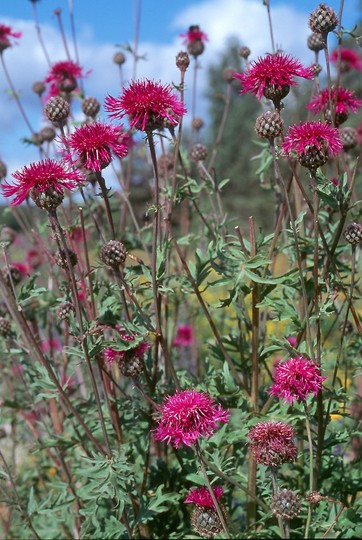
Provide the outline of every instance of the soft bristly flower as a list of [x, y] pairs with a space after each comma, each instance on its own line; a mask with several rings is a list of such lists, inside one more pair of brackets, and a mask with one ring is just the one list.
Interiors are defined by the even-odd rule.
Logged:
[[322, 384], [326, 377], [321, 376], [319, 367], [311, 360], [300, 356], [295, 358], [291, 358], [286, 361], [278, 364], [273, 377], [274, 383], [270, 390], [270, 394], [285, 400], [291, 404], [295, 401], [305, 401], [308, 395], [312, 394], [317, 395], [322, 388]]
[[294, 79], [296, 76], [308, 79], [313, 79], [313, 70], [310, 68], [304, 68], [301, 63], [290, 55], [279, 53], [274, 54], [269, 54], [264, 57], [260, 57], [255, 61], [251, 62], [250, 66], [245, 73], [235, 73], [234, 77], [242, 81], [243, 88], [240, 94], [250, 93], [254, 94], [260, 99], [264, 96], [270, 99], [269, 95], [277, 92], [281, 99], [287, 95], [291, 86], [297, 85]]
[[66, 140], [66, 147], [70, 149], [66, 156], [70, 161], [77, 162], [86, 169], [95, 172], [99, 172], [104, 168], [108, 166], [112, 160], [112, 155], [122, 158], [126, 155], [128, 150], [126, 145], [122, 141], [123, 131], [121, 126], [117, 127], [110, 124], [103, 123], [98, 120], [90, 124], [86, 124], [76, 129]]
[[190, 325], [184, 324], [186, 325], [179, 325], [177, 331], [176, 335], [173, 341], [173, 345], [177, 347], [186, 347], [192, 345], [193, 341], [193, 336], [192, 329]]
[[13, 46], [14, 42], [14, 39], [19, 39], [22, 35], [22, 33], [13, 31], [11, 27], [7, 25], [3, 24], [0, 24], [0, 53], [1, 53], [7, 48]]
[[50, 83], [46, 101], [52, 97], [58, 96], [61, 91], [74, 91], [77, 87], [77, 79], [86, 77], [91, 72], [83, 73], [83, 68], [73, 61], [69, 60], [65, 61], [61, 61], [54, 64], [51, 68], [47, 76], [44, 80], [45, 83]]
[[256, 462], [260, 464], [272, 467], [277, 467], [283, 463], [295, 461], [297, 454], [297, 450], [293, 441], [294, 433], [292, 426], [278, 421], [270, 421], [266, 422], [260, 422], [251, 428], [248, 434], [250, 441], [249, 448]]
[[164, 85], [160, 82], [156, 82], [147, 79], [132, 82], [123, 92], [119, 98], [115, 98], [111, 96], [105, 97], [105, 109], [109, 112], [111, 117], [120, 119], [127, 115], [129, 118], [131, 128], [135, 128], [146, 132], [163, 127], [165, 121], [169, 121], [171, 125], [176, 126], [179, 122], [182, 116], [186, 113], [186, 109], [183, 104], [172, 90], [171, 85]]
[[189, 446], [197, 442], [198, 438], [211, 436], [218, 427], [218, 422], [228, 423], [229, 419], [230, 413], [215, 402], [209, 394], [191, 390], [179, 391], [174, 395], [165, 397], [164, 402], [160, 408], [160, 415], [158, 419], [158, 426], [154, 431], [156, 440], [166, 441], [168, 444], [172, 443], [176, 449], [182, 444]]
[[75, 188], [82, 182], [83, 178], [79, 171], [69, 171], [66, 166], [59, 162], [51, 159], [47, 159], [22, 167], [24, 168], [12, 174], [15, 181], [12, 185], [6, 182], [1, 185], [4, 197], [16, 196], [11, 203], [12, 206], [21, 204], [32, 189], [39, 193], [45, 192], [49, 190], [54, 190], [62, 194], [64, 187], [71, 190]]
[[[336, 88], [331, 88], [331, 100], [335, 107], [336, 114], [343, 115], [346, 119], [351, 111], [352, 112], [356, 113], [362, 104], [362, 100], [356, 99], [354, 91], [339, 86], [338, 92]], [[307, 106], [308, 110], [311, 110], [315, 115], [321, 112], [325, 112], [329, 110], [329, 89], [326, 88], [313, 98]]]
[[284, 139], [283, 148], [287, 156], [290, 156], [292, 152], [296, 153], [298, 159], [302, 165], [312, 169], [320, 166], [326, 162], [330, 156], [336, 156], [342, 148], [342, 144], [338, 130], [326, 123], [317, 122], [306, 122], [290, 126]]
[[362, 59], [359, 55], [354, 49], [346, 48], [340, 48], [340, 57], [339, 54], [338, 49], [336, 49], [332, 52], [330, 56], [330, 60], [332, 63], [336, 63], [340, 60], [341, 72], [347, 72], [354, 69], [358, 71], [362, 71]]
[[184, 38], [183, 44], [186, 45], [195, 41], [199, 40], [203, 42], [208, 40], [208, 36], [202, 31], [200, 29], [199, 25], [191, 25], [186, 33], [180, 35], [180, 37]]
[[[208, 507], [215, 508], [215, 506], [209, 491], [207, 487], [201, 487], [195, 488], [190, 490], [184, 502], [185, 503], [192, 503], [202, 507]], [[212, 488], [216, 500], [219, 500], [223, 493], [223, 489], [222, 486], [216, 486]]]

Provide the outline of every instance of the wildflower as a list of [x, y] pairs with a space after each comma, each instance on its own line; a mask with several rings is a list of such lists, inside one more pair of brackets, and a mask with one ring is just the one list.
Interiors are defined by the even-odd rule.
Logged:
[[99, 172], [111, 163], [113, 154], [121, 158], [127, 154], [127, 146], [119, 139], [122, 135], [122, 126], [118, 127], [97, 121], [90, 124], [86, 124], [76, 129], [66, 140], [66, 145], [69, 149], [69, 153], [65, 156], [70, 160], [77, 160], [80, 165], [86, 169], [95, 172]]
[[[106, 363], [111, 366], [116, 360], [124, 376], [137, 377], [142, 373], [144, 368], [143, 361], [145, 354], [150, 347], [150, 343], [138, 335], [131, 335], [122, 329], [121, 325], [117, 325], [116, 328], [122, 341], [123, 342], [118, 342], [116, 348], [110, 347], [106, 347], [103, 352]], [[120, 347], [124, 350], [116, 350]]]
[[187, 46], [187, 50], [189, 54], [191, 54], [195, 58], [204, 52], [205, 46], [204, 42], [208, 40], [207, 35], [201, 31], [199, 25], [191, 25], [188, 30], [186, 34], [181, 34], [181, 37], [185, 38], [183, 44]]
[[172, 90], [171, 85], [163, 85], [160, 83], [147, 79], [140, 81], [134, 81], [126, 88], [118, 99], [108, 95], [105, 100], [105, 108], [113, 118], [122, 118], [127, 114], [129, 118], [131, 128], [135, 127], [137, 129], [148, 132], [162, 127], [167, 119], [174, 126], [178, 124], [182, 116], [185, 114], [186, 110], [183, 104]]
[[86, 77], [90, 72], [83, 74], [83, 68], [76, 63], [70, 60], [65, 61], [61, 61], [54, 64], [51, 68], [47, 76], [44, 80], [45, 83], [50, 83], [50, 84], [46, 100], [52, 97], [58, 96], [60, 92], [71, 92], [77, 88], [77, 83], [76, 79]]
[[[336, 125], [339, 125], [347, 119], [350, 112], [356, 113], [362, 104], [362, 100], [356, 99], [354, 91], [339, 86], [338, 92], [336, 88], [331, 88], [331, 100], [334, 105], [335, 103], [335, 110], [336, 116], [335, 121]], [[330, 110], [329, 89], [326, 88], [313, 98], [307, 106], [308, 110], [310, 110], [316, 115], [317, 113], [324, 112], [327, 119], [330, 119]]]
[[191, 326], [186, 324], [184, 325], [179, 325], [177, 331], [177, 333], [173, 341], [173, 345], [177, 347], [186, 347], [193, 344], [193, 335]]
[[249, 448], [255, 460], [260, 464], [272, 467], [277, 467], [283, 463], [295, 461], [297, 453], [296, 447], [293, 441], [294, 433], [292, 426], [278, 421], [270, 421], [266, 422], [261, 422], [252, 427], [247, 435], [250, 440]]
[[221, 406], [216, 404], [209, 394], [203, 392], [199, 392], [191, 390], [177, 392], [174, 396], [166, 396], [163, 404], [160, 408], [160, 417], [158, 420], [158, 426], [155, 430], [155, 436], [156, 440], [166, 441], [169, 445], [172, 441], [176, 449], [182, 443], [188, 446], [197, 442], [200, 437], [206, 437], [211, 436], [216, 429], [218, 421], [228, 423], [230, 414], [228, 410], [224, 410]]
[[22, 32], [14, 32], [10, 26], [4, 24], [0, 24], [0, 54], [7, 48], [12, 46], [13, 44], [11, 38], [18, 39], [22, 36]]
[[70, 171], [61, 163], [51, 159], [46, 159], [39, 162], [32, 163], [28, 166], [24, 166], [23, 169], [12, 174], [16, 181], [13, 185], [3, 182], [2, 187], [3, 193], [5, 197], [16, 196], [11, 203], [12, 206], [21, 204], [29, 193], [33, 199], [38, 195], [40, 196], [50, 191], [63, 195], [63, 188], [74, 189], [82, 180], [82, 175], [77, 171]]
[[321, 376], [319, 367], [311, 360], [301, 356], [287, 360], [279, 364], [276, 369], [274, 376], [274, 382], [269, 394], [278, 396], [291, 404], [295, 401], [305, 401], [309, 394], [317, 394], [322, 388], [322, 384], [326, 377]]
[[[199, 487], [201, 488], [192, 489], [183, 503], [193, 503], [197, 506], [193, 509], [191, 520], [192, 526], [196, 532], [207, 538], [211, 538], [222, 531], [222, 525], [209, 491], [206, 487]], [[212, 488], [217, 501], [222, 495], [223, 491], [222, 486], [216, 486]], [[219, 504], [220, 510], [223, 511], [223, 506]]]
[[338, 154], [342, 147], [340, 137], [337, 129], [326, 123], [317, 122], [307, 122], [289, 127], [283, 145], [283, 149], [288, 157], [295, 150], [299, 162], [304, 166], [309, 168], [314, 169], [326, 163], [329, 157]]
[[[193, 503], [199, 506], [208, 507], [215, 507], [213, 500], [207, 487], [198, 487], [200, 488], [191, 489], [188, 494], [187, 498], [185, 499], [184, 503]], [[215, 496], [216, 500], [219, 500], [223, 493], [223, 489], [222, 486], [216, 486], [212, 488]]]
[[297, 344], [297, 337], [295, 336], [290, 336], [286, 338], [288, 342], [291, 346], [292, 347], [294, 348]]
[[280, 100], [288, 94], [291, 86], [297, 85], [293, 78], [297, 76], [312, 80], [314, 72], [309, 68], [304, 68], [301, 63], [290, 55], [279, 53], [274, 54], [269, 54], [264, 57], [259, 57], [257, 61], [251, 62], [250, 66], [246, 72], [241, 74], [235, 73], [234, 77], [241, 80], [243, 87], [241, 94], [249, 92], [255, 95], [260, 99], [264, 96], [269, 99], [276, 100]]
[[336, 49], [332, 52], [330, 56], [330, 60], [332, 63], [336, 63], [340, 62], [340, 68], [341, 72], [345, 73], [353, 70], [362, 71], [362, 59], [357, 52], [353, 49], [345, 48], [341, 48], [339, 53], [338, 49]]

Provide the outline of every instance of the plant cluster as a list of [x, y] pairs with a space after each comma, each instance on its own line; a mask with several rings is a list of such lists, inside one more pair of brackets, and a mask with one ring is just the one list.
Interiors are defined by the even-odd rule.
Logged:
[[[224, 106], [217, 136], [209, 146], [202, 137], [203, 120], [185, 106], [185, 93], [189, 88], [196, 100], [198, 67], [209, 38], [198, 24], [182, 35], [184, 50], [174, 52], [181, 79], [173, 84], [139, 77], [123, 84], [122, 67], [127, 60], [137, 65], [140, 56], [129, 46], [112, 58], [122, 77], [119, 96], [107, 95], [103, 102], [85, 93], [88, 72], [70, 55], [64, 33], [66, 60], [51, 64], [43, 79], [32, 84], [47, 123], [36, 133], [13, 86], [6, 60], [7, 50], [22, 39], [17, 30], [0, 23], [0, 57], [4, 74], [40, 159], [8, 174], [4, 161], [0, 162], [1, 192], [9, 203], [6, 213], [17, 227], [2, 226], [0, 285], [0, 426], [0, 535], [7, 538], [230, 538], [361, 538], [361, 357], [362, 337], [359, 265], [359, 249], [362, 237], [357, 189], [361, 174], [357, 152], [361, 144], [362, 130], [344, 123], [357, 116], [362, 103], [360, 93], [343, 80], [361, 70], [362, 60], [355, 45], [359, 36], [343, 28], [340, 15], [322, 3], [310, 14], [308, 46], [315, 54], [315, 63], [308, 67], [274, 45], [269, 2], [264, 2], [270, 20], [271, 52], [249, 62], [251, 49], [241, 45], [242, 73], [230, 67], [220, 74], [225, 84]], [[247, 231], [225, 207], [224, 195], [228, 182], [214, 164], [220, 147], [230, 142], [225, 137], [232, 85], [260, 102], [262, 113], [254, 120], [260, 163], [258, 175], [272, 174], [275, 216], [272, 234], [265, 234], [250, 215]], [[302, 118], [286, 127], [285, 112], [295, 106], [288, 96], [300, 82], [312, 95]], [[144, 177], [142, 201], [137, 200], [135, 177]], [[338, 36], [337, 49], [330, 51], [330, 34]], [[45, 43], [41, 40], [44, 55], [49, 58]], [[56, 11], [60, 29], [62, 12]]]

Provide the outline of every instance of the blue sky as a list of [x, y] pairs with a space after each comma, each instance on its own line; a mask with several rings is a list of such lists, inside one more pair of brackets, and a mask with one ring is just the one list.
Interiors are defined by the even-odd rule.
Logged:
[[[74, 12], [81, 66], [92, 71], [85, 82], [87, 95], [92, 95], [102, 102], [106, 94], [120, 94], [119, 77], [112, 59], [117, 44], [134, 43], [134, 8], [140, 1], [141, 11], [139, 54], [147, 55], [147, 60], [138, 63], [137, 76], [153, 78], [165, 82], [179, 82], [179, 73], [175, 66], [175, 56], [183, 48], [180, 33], [185, 32], [190, 24], [199, 24], [209, 37], [205, 52], [200, 60], [199, 92], [201, 96], [206, 86], [206, 74], [208, 66], [217, 60], [230, 36], [236, 37], [242, 45], [248, 45], [252, 52], [252, 59], [271, 50], [266, 11], [262, 0], [150, 0], [73, 0]], [[32, 2], [28, 0], [0, 0], [0, 21], [24, 33], [18, 45], [5, 51], [5, 58], [15, 86], [21, 97], [24, 106], [37, 131], [44, 125], [39, 101], [31, 90], [33, 82], [46, 76], [48, 68], [40, 47], [34, 25]], [[306, 64], [314, 62], [313, 54], [306, 48], [306, 39], [310, 32], [308, 24], [309, 13], [319, 4], [313, 0], [270, 0], [275, 39], [277, 45], [300, 59]], [[23, 145], [20, 139], [28, 134], [15, 103], [9, 97], [7, 91], [8, 87], [0, 66], [0, 107], [1, 113], [0, 156], [8, 165], [9, 171], [37, 159], [36, 149]], [[68, 0], [41, 0], [36, 3], [39, 22], [52, 62], [66, 59], [54, 11], [59, 7], [62, 11], [62, 18], [67, 37], [71, 43], [68, 9]], [[358, 0], [344, 0], [343, 25], [351, 30], [358, 17]], [[124, 67], [125, 82], [132, 77], [132, 62], [129, 57]], [[198, 115], [206, 114], [206, 108], [200, 97], [198, 101]], [[330, 0], [327, 4], [338, 12], [340, 0]]]

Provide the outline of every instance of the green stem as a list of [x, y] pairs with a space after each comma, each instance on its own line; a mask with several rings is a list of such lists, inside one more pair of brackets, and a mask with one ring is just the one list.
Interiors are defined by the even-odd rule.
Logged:
[[[313, 448], [310, 421], [309, 411], [305, 402], [304, 405], [306, 425], [306, 429], [308, 441], [309, 453], [310, 458], [309, 469], [309, 489], [311, 493], [314, 488], [314, 463]], [[311, 505], [308, 506], [308, 512], [305, 529], [305, 538], [308, 539], [309, 537], [309, 531], [311, 520], [311, 514], [312, 512]]]

